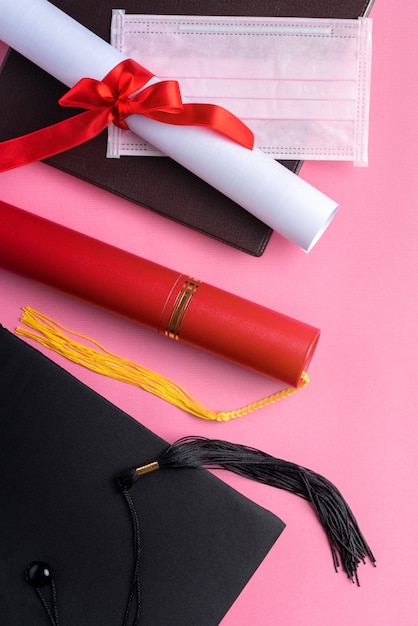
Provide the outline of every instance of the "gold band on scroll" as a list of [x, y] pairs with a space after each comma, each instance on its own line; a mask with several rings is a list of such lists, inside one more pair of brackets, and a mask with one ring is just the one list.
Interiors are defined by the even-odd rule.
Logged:
[[179, 338], [181, 328], [188, 309], [195, 294], [201, 282], [192, 278], [187, 278], [183, 284], [176, 298], [169, 316], [164, 334], [171, 339], [178, 340]]

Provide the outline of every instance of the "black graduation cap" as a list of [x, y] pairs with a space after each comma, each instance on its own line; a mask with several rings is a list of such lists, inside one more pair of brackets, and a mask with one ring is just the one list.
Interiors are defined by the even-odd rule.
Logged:
[[326, 478], [302, 466], [273, 457], [257, 449], [230, 442], [190, 436], [169, 445], [0, 326], [0, 495], [3, 507], [0, 522], [0, 552], [1, 560], [0, 611], [9, 626], [53, 624], [91, 625], [202, 626], [217, 625], [283, 529], [283, 523], [215, 478], [202, 468], [222, 468], [257, 481], [296, 494], [311, 503], [328, 537], [335, 569], [341, 565], [349, 578], [358, 583], [357, 567], [367, 556], [373, 564], [375, 560], [352, 512], [339, 490]]
[[214, 626], [218, 624], [281, 533], [284, 525], [277, 517], [250, 501], [205, 470], [184, 469], [180, 472], [155, 472], [128, 491], [139, 521], [139, 546], [132, 524], [132, 516], [117, 480], [126, 468], [158, 456], [168, 447], [165, 442], [14, 335], [0, 326], [0, 623], [9, 626], [113, 626], [138, 624], [148, 626]]

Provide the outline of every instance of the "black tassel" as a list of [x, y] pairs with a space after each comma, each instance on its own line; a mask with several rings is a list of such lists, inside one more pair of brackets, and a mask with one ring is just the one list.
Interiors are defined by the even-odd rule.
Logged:
[[327, 535], [331, 549], [335, 571], [341, 564], [348, 577], [359, 585], [357, 571], [358, 565], [368, 557], [374, 565], [375, 559], [359, 528], [353, 513], [338, 489], [326, 478], [308, 469], [293, 463], [281, 460], [254, 448], [221, 440], [214, 440], [201, 437], [185, 437], [175, 442], [154, 462], [140, 467], [127, 470], [119, 478], [121, 486], [128, 489], [143, 475], [160, 468], [192, 468], [225, 469], [251, 479], [295, 494], [310, 502], [314, 508]]

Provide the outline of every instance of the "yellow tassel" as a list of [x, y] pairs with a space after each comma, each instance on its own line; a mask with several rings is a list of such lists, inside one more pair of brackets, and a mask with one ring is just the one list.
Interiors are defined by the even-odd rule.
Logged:
[[[22, 322], [37, 332], [18, 327], [16, 334], [33, 340], [74, 362], [96, 372], [139, 387], [161, 398], [183, 410], [202, 419], [216, 421], [227, 421], [242, 416], [269, 405], [298, 391], [309, 383], [309, 376], [304, 371], [299, 388], [289, 387], [274, 394], [236, 410], [215, 412], [206, 409], [181, 386], [170, 380], [135, 363], [114, 354], [96, 341], [62, 326], [47, 316], [29, 307], [25, 307], [21, 318]], [[90, 343], [92, 347], [80, 343], [68, 337], [65, 333], [68, 333]]]

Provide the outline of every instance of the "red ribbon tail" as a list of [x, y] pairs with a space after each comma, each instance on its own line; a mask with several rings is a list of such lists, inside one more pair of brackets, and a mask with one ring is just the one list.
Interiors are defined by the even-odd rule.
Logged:
[[31, 163], [45, 159], [77, 146], [96, 136], [106, 128], [113, 118], [112, 114], [108, 109], [104, 109], [98, 113], [97, 109], [93, 111], [87, 111], [42, 129], [33, 132], [1, 143], [0, 160], [0, 173]]
[[254, 148], [254, 137], [253, 133], [241, 120], [228, 110], [222, 107], [217, 105], [198, 103], [184, 103], [182, 112], [171, 113], [162, 111], [150, 112], [144, 112], [143, 115], [160, 122], [179, 125], [202, 126], [207, 127], [221, 134], [229, 139], [250, 150]]

